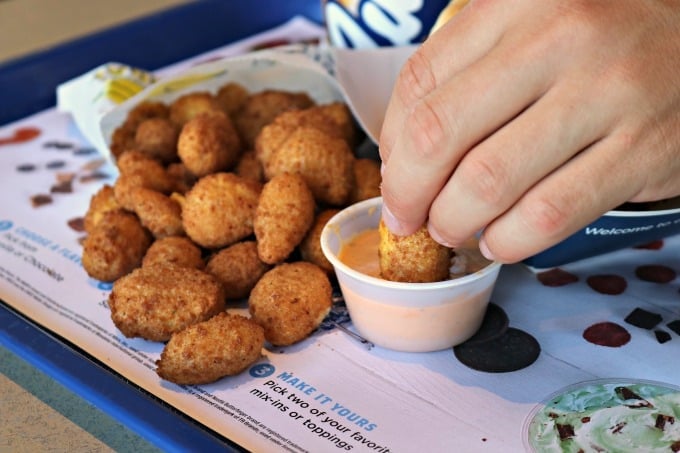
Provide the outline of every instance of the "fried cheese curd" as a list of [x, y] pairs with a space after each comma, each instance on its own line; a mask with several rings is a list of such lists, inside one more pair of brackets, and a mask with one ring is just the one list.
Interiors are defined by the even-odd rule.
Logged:
[[126, 151], [135, 147], [137, 127], [144, 121], [153, 118], [167, 118], [169, 114], [169, 109], [164, 103], [153, 101], [143, 101], [131, 109], [123, 123], [113, 131], [110, 147], [111, 153], [116, 158]]
[[84, 228], [87, 233], [91, 233], [96, 225], [101, 221], [102, 215], [106, 212], [122, 208], [117, 202], [115, 198], [113, 187], [105, 183], [91, 198], [84, 219]]
[[359, 158], [354, 161], [353, 167], [354, 179], [354, 184], [349, 199], [349, 204], [380, 196], [382, 192], [380, 188], [382, 180], [380, 169], [380, 163], [374, 159], [366, 158]]
[[168, 236], [184, 235], [184, 231], [182, 221], [182, 209], [179, 203], [174, 199], [159, 192], [141, 187], [132, 191], [130, 197], [130, 201], [132, 209], [137, 215], [142, 225], [150, 231], [155, 238], [160, 238]]
[[237, 300], [247, 298], [257, 281], [272, 267], [260, 259], [257, 252], [257, 245], [255, 241], [242, 241], [220, 250], [208, 259], [205, 270], [223, 284], [226, 300]]
[[212, 94], [206, 91], [196, 91], [182, 95], [169, 104], [169, 120], [178, 127], [181, 128], [189, 121], [199, 115], [208, 112], [221, 112], [223, 111], [219, 103]]
[[352, 151], [343, 139], [335, 138], [317, 129], [308, 127], [299, 127], [281, 144], [264, 167], [266, 179], [271, 179], [275, 176], [284, 173], [296, 173], [301, 175], [311, 190], [316, 201], [321, 204], [328, 204], [334, 206], [342, 206], [347, 202], [354, 183], [353, 164], [355, 157]]
[[115, 199], [122, 207], [130, 211], [134, 210], [134, 204], [132, 199], [133, 193], [137, 188], [141, 187], [151, 189], [164, 194], [170, 193], [174, 187], [174, 182], [167, 172], [165, 167], [157, 160], [147, 156], [140, 152], [135, 150], [129, 150], [120, 155], [117, 161], [117, 165], [120, 173], [113, 186]]
[[182, 162], [189, 171], [199, 178], [206, 175], [220, 171], [230, 170], [237, 162], [241, 152], [241, 144], [237, 132], [228, 116], [222, 111], [201, 113], [185, 123], [180, 132], [177, 144], [177, 152]]
[[234, 173], [245, 178], [260, 182], [264, 182], [264, 171], [260, 162], [257, 158], [254, 151], [249, 151], [242, 154], [234, 170]]
[[198, 178], [189, 171], [183, 163], [179, 162], [169, 164], [166, 168], [166, 172], [172, 183], [172, 193], [185, 194], [194, 185]]
[[179, 128], [168, 119], [161, 117], [157, 117], [144, 120], [138, 126], [135, 133], [134, 144], [135, 149], [150, 157], [157, 159], [166, 164], [170, 163], [177, 160], [177, 142], [179, 134]]
[[134, 214], [120, 209], [114, 209], [102, 213], [99, 221], [83, 241], [82, 265], [89, 276], [100, 281], [111, 282], [127, 274], [141, 265], [142, 260], [151, 242], [151, 236]]
[[322, 231], [327, 222], [336, 214], [341, 210], [332, 209], [326, 209], [317, 214], [313, 224], [309, 231], [301, 243], [299, 247], [302, 259], [317, 265], [329, 274], [333, 274], [334, 270], [332, 265], [325, 256], [321, 248], [321, 244], [320, 240]]
[[184, 267], [188, 267], [198, 269], [204, 269], [205, 262], [202, 256], [202, 250], [195, 243], [185, 236], [167, 236], [154, 241], [148, 249], [142, 260], [142, 265], [147, 267], [158, 264], [173, 264]]
[[288, 110], [297, 109], [304, 109], [315, 105], [314, 101], [307, 93], [301, 92], [292, 92], [283, 90], [267, 89], [249, 95], [237, 113], [235, 124], [243, 141], [244, 145], [247, 149], [253, 149], [255, 141], [261, 130], [265, 126], [275, 119], [279, 114]]
[[314, 221], [315, 203], [314, 197], [301, 175], [297, 174], [282, 173], [269, 180], [263, 187], [255, 213], [253, 222], [258, 254], [262, 261], [269, 264], [277, 264], [287, 259], [303, 239]]
[[215, 97], [220, 106], [223, 110], [233, 120], [246, 102], [250, 94], [246, 88], [240, 84], [235, 82], [228, 82], [220, 87], [215, 95]]
[[248, 301], [249, 311], [253, 320], [264, 328], [265, 338], [271, 345], [284, 346], [296, 343], [308, 337], [321, 323], [332, 307], [332, 288], [328, 277], [322, 269], [312, 263], [298, 261], [278, 265], [263, 275], [252, 290]]
[[258, 159], [266, 168], [271, 158], [279, 148], [294, 131], [301, 127], [307, 127], [316, 129], [332, 137], [336, 138], [345, 139], [345, 132], [340, 124], [336, 121], [334, 117], [324, 113], [325, 106], [314, 106], [306, 109], [286, 111], [280, 114], [270, 123], [263, 127], [255, 142], [255, 151]]
[[239, 241], [253, 234], [253, 221], [262, 185], [254, 181], [240, 177], [232, 173], [215, 173], [199, 179], [190, 191], [186, 193], [182, 211], [183, 226], [186, 233], [193, 241], [205, 248], [219, 248], [227, 246]]
[[112, 320], [118, 329], [128, 338], [138, 337], [152, 341], [168, 341], [173, 334], [181, 331], [189, 326], [209, 319], [225, 309], [224, 291], [221, 284], [211, 275], [200, 270], [171, 264], [156, 265], [140, 267], [115, 281], [108, 300]]
[[452, 250], [434, 241], [428, 233], [426, 225], [421, 226], [415, 233], [405, 236], [398, 236], [392, 233], [381, 220], [379, 224], [379, 232], [380, 238], [378, 251], [381, 276], [387, 280], [402, 282], [421, 283], [442, 281], [449, 279], [452, 254]]
[[160, 359], [156, 363], [158, 376], [168, 381], [183, 385], [204, 384], [216, 381], [223, 377], [241, 373], [261, 357], [265, 341], [263, 328], [249, 318], [239, 315], [222, 312], [207, 320], [188, 327], [180, 332], [173, 334], [161, 353]]

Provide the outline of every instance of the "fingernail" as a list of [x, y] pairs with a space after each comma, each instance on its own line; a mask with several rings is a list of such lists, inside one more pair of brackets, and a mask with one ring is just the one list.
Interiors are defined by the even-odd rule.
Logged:
[[431, 237], [438, 243], [446, 247], [453, 248], [453, 245], [443, 238], [443, 236], [433, 227], [429, 224], [428, 225], [428, 232]]
[[401, 224], [397, 218], [393, 215], [387, 206], [383, 203], [382, 212], [382, 218], [385, 224], [390, 231], [395, 234], [399, 235], [403, 235], [403, 228]]
[[482, 254], [487, 260], [494, 261], [496, 260], [494, 255], [493, 254], [489, 249], [483, 237], [479, 241], [479, 249]]

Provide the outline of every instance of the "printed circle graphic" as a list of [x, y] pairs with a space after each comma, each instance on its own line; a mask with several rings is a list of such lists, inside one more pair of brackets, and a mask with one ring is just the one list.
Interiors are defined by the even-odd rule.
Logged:
[[250, 368], [249, 373], [252, 377], [259, 378], [263, 378], [267, 377], [271, 375], [275, 372], [275, 368], [273, 365], [264, 363], [254, 365]]
[[0, 231], [4, 231], [8, 230], [12, 228], [13, 224], [10, 220], [0, 220]]

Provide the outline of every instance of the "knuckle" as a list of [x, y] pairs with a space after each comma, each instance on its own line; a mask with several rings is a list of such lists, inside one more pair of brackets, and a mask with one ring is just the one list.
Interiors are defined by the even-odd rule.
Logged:
[[520, 207], [520, 216], [529, 230], [542, 238], [547, 238], [560, 237], [567, 227], [569, 219], [572, 217], [574, 204], [556, 194], [552, 194], [551, 198], [543, 197], [534, 199], [527, 203], [523, 203]]
[[509, 182], [509, 178], [505, 169], [501, 162], [488, 156], [482, 159], [470, 156], [461, 162], [457, 173], [461, 179], [461, 187], [470, 192], [473, 198], [488, 206], [495, 207], [499, 207], [503, 204], [508, 193]]
[[435, 160], [440, 158], [445, 149], [444, 144], [446, 140], [445, 126], [436, 104], [432, 100], [432, 98], [424, 98], [415, 105], [408, 114], [406, 126], [410, 136], [410, 140], [414, 148], [412, 151], [417, 157], [429, 160]]
[[436, 83], [433, 71], [429, 61], [421, 52], [416, 52], [408, 58], [402, 68], [396, 84], [396, 88], [397, 92], [404, 102], [405, 106], [412, 104], [417, 100], [425, 96], [436, 87]]

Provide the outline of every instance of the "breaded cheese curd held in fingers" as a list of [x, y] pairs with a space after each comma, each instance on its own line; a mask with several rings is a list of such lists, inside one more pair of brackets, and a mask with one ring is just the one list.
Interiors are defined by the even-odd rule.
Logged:
[[191, 325], [208, 319], [225, 309], [224, 291], [221, 284], [211, 275], [200, 270], [171, 264], [163, 264], [142, 267], [117, 280], [114, 284], [108, 300], [111, 311], [111, 319], [119, 330], [128, 338], [138, 337], [153, 341], [168, 341], [172, 335]]
[[381, 277], [387, 280], [402, 282], [421, 283], [442, 281], [449, 278], [452, 254], [451, 249], [436, 242], [429, 234], [425, 225], [411, 235], [403, 236], [398, 236], [391, 232], [381, 219], [379, 226], [380, 241], [378, 246]]
[[185, 232], [191, 239], [202, 247], [215, 249], [228, 246], [241, 240], [253, 234], [253, 220], [262, 186], [255, 181], [240, 177], [232, 173], [216, 173], [205, 176], [198, 181], [185, 196], [182, 211], [182, 219]]
[[262, 327], [250, 319], [240, 315], [221, 312], [210, 319], [193, 325], [173, 335], [169, 340], [156, 363], [158, 376], [168, 381], [183, 385], [206, 384], [227, 376], [239, 374], [261, 357], [265, 339]]
[[332, 288], [327, 274], [316, 265], [302, 261], [280, 264], [266, 273], [258, 282], [251, 292], [248, 304], [252, 319], [264, 328], [266, 340], [272, 345], [283, 346], [294, 344], [306, 338], [318, 327], [329, 312], [332, 305]]
[[263, 262], [270, 264], [276, 264], [285, 261], [303, 239], [314, 221], [315, 202], [314, 197], [301, 175], [284, 173], [274, 177], [264, 185], [254, 217], [254, 231], [257, 241], [258, 255]]
[[111, 282], [127, 274], [141, 265], [144, 256], [152, 241], [152, 237], [147, 230], [143, 227], [135, 214], [119, 209], [103, 212], [99, 221], [83, 242], [82, 263], [84, 268], [89, 276], [101, 281]]

